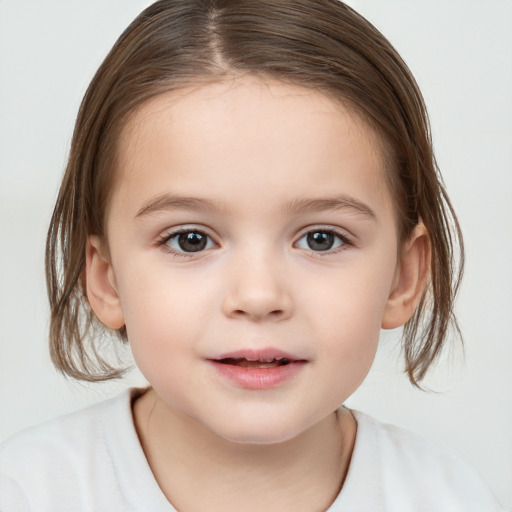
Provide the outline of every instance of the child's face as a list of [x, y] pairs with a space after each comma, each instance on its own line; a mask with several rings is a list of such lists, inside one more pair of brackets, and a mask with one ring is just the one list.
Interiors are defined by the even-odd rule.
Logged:
[[[329, 416], [363, 381], [374, 359], [380, 330], [387, 313], [388, 299], [397, 281], [397, 234], [382, 160], [376, 139], [365, 125], [338, 104], [316, 92], [278, 83], [245, 79], [235, 83], [212, 84], [184, 92], [166, 94], [150, 102], [134, 116], [122, 135], [119, 152], [118, 179], [111, 203], [107, 224], [112, 270], [106, 274], [114, 289], [105, 323], [116, 324], [107, 317], [114, 309], [124, 321], [136, 362], [161, 398], [181, 416], [226, 439], [245, 442], [279, 442], [293, 437]], [[247, 359], [288, 358], [291, 362], [278, 368], [276, 362], [243, 362]], [[187, 230], [188, 235], [172, 235], [178, 230]]]

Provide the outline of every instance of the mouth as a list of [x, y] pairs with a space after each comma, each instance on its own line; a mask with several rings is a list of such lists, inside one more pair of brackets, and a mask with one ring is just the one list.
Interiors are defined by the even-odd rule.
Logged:
[[244, 368], [258, 368], [260, 369], [280, 367], [299, 362], [307, 362], [305, 359], [275, 348], [266, 348], [262, 349], [247, 349], [221, 354], [211, 359], [214, 362], [221, 364]]
[[260, 390], [274, 388], [297, 376], [308, 361], [302, 358], [274, 349], [264, 349], [262, 350], [245, 350], [223, 354], [209, 360], [220, 376], [235, 386], [249, 389]]
[[228, 365], [244, 368], [266, 369], [279, 367], [291, 364], [293, 360], [286, 358], [276, 358], [255, 360], [243, 358], [224, 358], [217, 361], [218, 363]]

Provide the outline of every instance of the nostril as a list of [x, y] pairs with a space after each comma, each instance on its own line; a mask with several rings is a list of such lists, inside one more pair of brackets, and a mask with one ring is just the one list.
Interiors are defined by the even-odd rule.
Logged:
[[281, 309], [272, 310], [267, 312], [265, 311], [257, 312], [259, 311], [253, 311], [240, 309], [236, 309], [231, 313], [235, 316], [240, 316], [263, 317], [267, 317], [278, 318], [284, 315], [285, 311]]
[[265, 289], [264, 290], [251, 288], [247, 288], [231, 290], [226, 296], [222, 303], [222, 307], [223, 313], [229, 317], [242, 319], [249, 318], [259, 321], [265, 318], [277, 321], [287, 318], [292, 315], [293, 307], [291, 297], [287, 294], [279, 290]]

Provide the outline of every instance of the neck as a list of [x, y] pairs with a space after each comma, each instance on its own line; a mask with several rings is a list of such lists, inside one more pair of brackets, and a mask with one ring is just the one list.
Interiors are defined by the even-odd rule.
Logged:
[[355, 439], [356, 423], [349, 410], [341, 409], [289, 441], [271, 444], [242, 444], [225, 440], [167, 406], [154, 391], [150, 390], [136, 401], [133, 408], [136, 428], [148, 462], [159, 485], [168, 499], [177, 510], [192, 511], [273, 511], [291, 510], [309, 512], [327, 509], [339, 493], [347, 472]]

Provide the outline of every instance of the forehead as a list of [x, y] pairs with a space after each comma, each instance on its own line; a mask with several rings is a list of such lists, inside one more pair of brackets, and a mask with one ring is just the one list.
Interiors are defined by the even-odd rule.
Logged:
[[234, 76], [214, 82], [188, 86], [159, 95], [142, 104], [131, 113], [121, 132], [119, 147], [122, 151], [133, 147], [134, 137], [140, 140], [159, 124], [163, 127], [169, 123], [199, 124], [205, 121], [211, 121], [221, 110], [247, 122], [263, 124], [267, 130], [273, 127], [279, 128], [276, 118], [285, 116], [290, 119], [302, 119], [306, 113], [320, 117], [347, 118], [350, 122], [345, 124], [345, 128], [350, 128], [353, 135], [364, 137], [380, 155], [381, 149], [380, 135], [362, 117], [351, 104], [341, 99], [335, 99], [333, 94], [324, 93], [301, 86], [263, 77], [249, 76]]
[[267, 194], [273, 183], [278, 187], [273, 190], [273, 195], [300, 193], [306, 192], [308, 181], [314, 181], [319, 193], [329, 195], [331, 171], [337, 167], [352, 170], [352, 178], [361, 182], [376, 193], [385, 189], [384, 169], [385, 165], [379, 138], [371, 128], [348, 106], [325, 95], [302, 87], [253, 77], [236, 79], [189, 88], [163, 94], [149, 101], [133, 113], [121, 134], [118, 146], [117, 184], [126, 192], [150, 195], [159, 192], [150, 186], [156, 173], [162, 178], [160, 186], [169, 190], [179, 188], [183, 182], [204, 194], [206, 182], [208, 195], [227, 196], [234, 183], [245, 182]]

